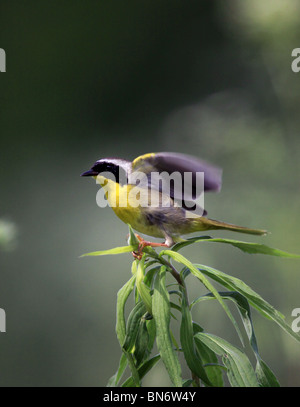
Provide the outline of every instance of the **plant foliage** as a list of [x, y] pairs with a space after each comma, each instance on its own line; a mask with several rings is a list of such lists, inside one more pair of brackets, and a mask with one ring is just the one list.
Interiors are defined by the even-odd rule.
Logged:
[[[247, 253], [256, 253], [289, 258], [299, 258], [300, 256], [292, 254], [260, 244], [204, 236], [188, 239], [175, 245], [172, 249], [162, 250], [159, 254], [151, 247], [145, 247], [141, 260], [135, 259], [132, 265], [132, 275], [128, 282], [119, 290], [117, 298], [117, 311], [116, 332], [122, 352], [117, 372], [108, 380], [108, 386], [141, 387], [144, 376], [162, 359], [170, 379], [175, 387], [190, 386], [223, 387], [225, 374], [231, 387], [278, 387], [279, 383], [274, 374], [260, 356], [251, 315], [251, 308], [255, 309], [264, 317], [273, 321], [300, 343], [300, 338], [285, 321], [284, 316], [243, 281], [208, 266], [192, 263], [178, 251], [186, 246], [198, 243], [213, 242], [229, 244]], [[192, 308], [201, 302], [216, 299], [232, 323], [241, 341], [241, 348], [233, 345], [223, 339], [203, 330], [201, 326], [192, 320]], [[128, 246], [90, 253], [83, 256], [98, 256], [112, 254], [118, 254], [136, 251], [139, 243], [130, 225]], [[190, 274], [207, 288], [208, 293], [189, 302], [185, 280]], [[243, 327], [256, 360], [254, 367], [245, 351], [243, 337], [238, 324], [228, 306], [228, 301], [233, 302], [239, 311]], [[191, 378], [182, 378], [182, 368], [179, 357], [181, 353], [191, 373]], [[179, 324], [179, 344], [169, 325], [172, 318]], [[125, 308], [130, 296], [134, 299], [133, 307], [126, 321]], [[176, 279], [173, 285], [166, 284], [167, 272]], [[218, 291], [211, 282], [211, 280], [223, 286], [226, 291]], [[126, 380], [121, 380], [128, 366], [130, 373]], [[180, 322], [175, 318], [172, 309], [180, 313]], [[155, 342], [159, 354], [152, 354]], [[171, 301], [171, 296], [176, 298], [177, 302]]]

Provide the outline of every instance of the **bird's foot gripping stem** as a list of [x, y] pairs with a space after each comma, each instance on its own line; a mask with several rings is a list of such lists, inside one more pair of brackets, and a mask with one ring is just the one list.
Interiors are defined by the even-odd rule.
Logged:
[[168, 243], [159, 243], [147, 241], [145, 240], [137, 234], [136, 235], [136, 236], [140, 243], [139, 242], [138, 250], [133, 252], [132, 253], [133, 257], [139, 260], [141, 260], [143, 253], [143, 249], [148, 246], [149, 247], [170, 247]]

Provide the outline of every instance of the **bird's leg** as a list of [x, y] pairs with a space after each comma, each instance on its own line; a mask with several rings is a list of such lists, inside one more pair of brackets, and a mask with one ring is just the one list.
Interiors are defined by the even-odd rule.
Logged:
[[159, 243], [147, 241], [137, 234], [136, 235], [136, 236], [140, 243], [139, 244], [138, 251], [134, 252], [132, 252], [134, 258], [136, 258], [139, 260], [142, 258], [143, 250], [146, 247], [171, 247], [174, 243], [173, 239], [169, 237], [166, 237], [166, 241], [163, 243]]
[[143, 253], [133, 251], [132, 254], [135, 259], [140, 260], [141, 260]]
[[138, 251], [133, 251], [132, 254], [135, 259], [141, 260], [143, 253], [142, 249], [140, 247], [141, 243], [144, 242], [144, 239], [140, 236], [137, 234], [135, 234], [136, 238], [138, 239], [140, 243], [138, 249]]

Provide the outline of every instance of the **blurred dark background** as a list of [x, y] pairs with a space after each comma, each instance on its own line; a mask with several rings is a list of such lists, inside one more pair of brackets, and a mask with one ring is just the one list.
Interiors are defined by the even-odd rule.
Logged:
[[[220, 231], [211, 235], [260, 242], [292, 252], [300, 253], [299, 232], [300, 75], [291, 70], [292, 50], [300, 46], [299, 3], [291, 0], [266, 2], [256, 0], [202, 1], [89, 1], [55, 2], [28, 2], [3, 1], [0, 7], [0, 47], [6, 51], [7, 71], [0, 76], [0, 184], [0, 307], [6, 311], [7, 332], [0, 334], [0, 386], [104, 386], [117, 368], [120, 352], [115, 333], [115, 307], [117, 291], [130, 277], [131, 255], [79, 259], [80, 254], [126, 244], [127, 227], [116, 218], [110, 208], [100, 209], [96, 204], [97, 184], [78, 176], [98, 159], [109, 155], [131, 159], [142, 153], [154, 151], [178, 151], [195, 155], [221, 166], [224, 172], [222, 193], [205, 196], [206, 208], [210, 217], [251, 227], [265, 228], [273, 233], [263, 238], [250, 238]], [[291, 310], [300, 306], [299, 285], [299, 261], [243, 254], [234, 248], [204, 244], [185, 249], [183, 253], [194, 261], [209, 265], [242, 279], [285, 315], [288, 323], [292, 323]], [[254, 311], [253, 317], [261, 355], [278, 376], [282, 386], [300, 386], [300, 345], [273, 323], [267, 322]], [[194, 317], [206, 330], [238, 343], [233, 327], [219, 305], [210, 303], [197, 308]], [[145, 386], [170, 384], [160, 363], [144, 381]], [[191, 297], [206, 291], [199, 285], [191, 284]]]

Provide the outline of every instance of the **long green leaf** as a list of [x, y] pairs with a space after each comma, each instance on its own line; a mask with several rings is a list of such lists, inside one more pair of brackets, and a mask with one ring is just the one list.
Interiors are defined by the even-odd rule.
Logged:
[[196, 344], [196, 349], [201, 358], [207, 375], [213, 387], [223, 387], [224, 385], [223, 376], [222, 371], [226, 368], [219, 363], [217, 356], [211, 349], [202, 343], [198, 341]]
[[[231, 300], [237, 305], [241, 318], [251, 346], [257, 360], [256, 371], [257, 376], [260, 383], [263, 387], [280, 387], [275, 375], [267, 365], [261, 358], [259, 353], [253, 325], [249, 303], [245, 297], [241, 294], [235, 291], [230, 291], [226, 292], [219, 292], [222, 298]], [[200, 297], [191, 303], [191, 307], [200, 301], [208, 299], [215, 299], [210, 293]]]
[[204, 285], [216, 298], [219, 302], [230, 319], [236, 330], [242, 343], [243, 343], [243, 338], [240, 331], [239, 327], [227, 305], [219, 294], [215, 288], [209, 281], [190, 261], [180, 254], [172, 251], [173, 250], [164, 250], [160, 252], [160, 256], [164, 255], [168, 255], [176, 261], [182, 264], [188, 268], [192, 274], [196, 276]]
[[183, 242], [181, 242], [175, 245], [172, 250], [177, 251], [183, 247], [198, 242], [213, 242], [229, 244], [233, 246], [238, 248], [243, 251], [250, 254], [262, 254], [288, 258], [300, 258], [300, 255], [287, 252], [274, 248], [272, 248], [266, 245], [251, 242], [247, 242], [229, 239], [217, 238], [212, 238], [208, 236], [202, 236], [200, 237], [191, 238]]
[[125, 354], [126, 353], [122, 353], [119, 364], [119, 367], [117, 371], [109, 380], [107, 384], [107, 387], [116, 387], [118, 384], [127, 366], [127, 358]]
[[125, 305], [128, 298], [133, 290], [136, 278], [134, 274], [129, 281], [118, 291], [117, 298], [117, 312], [116, 333], [121, 347], [122, 347], [125, 339], [126, 333], [125, 310]]
[[[258, 354], [258, 350], [257, 343], [254, 331], [249, 304], [247, 300], [244, 296], [239, 293], [235, 291], [224, 291], [219, 293], [223, 299], [228, 299], [233, 301], [237, 306], [241, 316], [242, 321], [248, 337], [251, 346], [255, 354]], [[196, 304], [202, 301], [210, 299], [215, 299], [211, 293], [201, 296], [192, 302], [191, 308]]]
[[147, 310], [151, 315], [152, 313], [152, 300], [150, 292], [150, 288], [144, 283], [145, 273], [145, 265], [144, 267], [145, 256], [143, 256], [142, 260], [138, 262], [138, 265], [136, 277], [136, 283], [137, 289], [143, 302], [144, 303]]
[[[160, 267], [161, 266], [157, 266], [151, 269], [146, 272], [144, 280], [144, 284], [150, 288], [152, 287], [152, 284], [154, 280], [154, 278], [157, 272], [159, 271]], [[149, 266], [148, 262], [146, 265], [145, 263], [145, 269]]]
[[173, 348], [169, 329], [170, 319], [170, 305], [168, 292], [165, 285], [166, 273], [166, 268], [162, 266], [159, 273], [156, 276], [154, 284], [154, 290], [152, 298], [152, 309], [156, 327], [156, 336], [157, 346], [163, 361], [171, 380], [176, 387], [182, 387], [181, 371], [181, 367], [177, 356]]
[[137, 249], [137, 246], [133, 246], [129, 245], [127, 246], [123, 246], [101, 251], [97, 251], [84, 254], [79, 257], [93, 256], [112, 255], [121, 254], [134, 251]]
[[[160, 359], [160, 355], [157, 355], [146, 361], [139, 367], [138, 372], [138, 373], [140, 380], [151, 370]], [[122, 387], [131, 387], [135, 386], [133, 377], [131, 375], [122, 385]]]
[[256, 369], [255, 371], [259, 382], [262, 387], [280, 387], [280, 385], [276, 377], [269, 367], [267, 365], [262, 359], [258, 359], [257, 362]]
[[116, 331], [119, 342], [122, 349], [126, 356], [129, 366], [131, 370], [134, 383], [135, 386], [139, 386], [140, 381], [138, 373], [133, 358], [131, 354], [123, 350], [123, 344], [126, 338], [126, 334], [125, 309], [125, 305], [127, 300], [129, 296], [133, 290], [136, 278], [135, 273], [131, 278], [119, 291], [117, 297], [117, 316]]
[[146, 311], [145, 304], [141, 301], [136, 304], [136, 305], [130, 313], [128, 319], [126, 329], [126, 334], [124, 342], [122, 347], [125, 352], [132, 353], [134, 349], [137, 336], [141, 321], [142, 318]]
[[190, 370], [208, 386], [213, 386], [209, 379], [203, 366], [202, 361], [198, 356], [195, 351], [193, 327], [191, 312], [190, 312], [186, 296], [186, 293], [184, 289], [182, 289], [182, 317], [180, 329], [180, 339], [185, 359]]
[[139, 373], [132, 354], [124, 351], [125, 355], [126, 355], [129, 367], [130, 367], [132, 380], [132, 387], [140, 387], [141, 385]]
[[241, 317], [243, 323], [251, 346], [257, 360], [256, 370], [256, 374], [260, 383], [264, 387], [281, 387], [275, 375], [268, 366], [262, 359], [258, 351], [258, 347], [254, 330], [249, 303], [244, 296], [237, 292], [230, 292], [228, 293], [224, 293], [229, 299], [234, 301], [237, 304]]
[[227, 274], [213, 268], [203, 265], [194, 265], [201, 270], [201, 272], [208, 276], [230, 290], [236, 291], [240, 293], [247, 298], [250, 304], [258, 311], [264, 316], [272, 320], [277, 323], [280, 327], [288, 333], [295, 339], [300, 342], [300, 335], [294, 332], [290, 326], [284, 321], [284, 316], [240, 279], [230, 276]]
[[[222, 371], [225, 367], [220, 365], [216, 354], [202, 342], [198, 341], [195, 341], [196, 349], [203, 362], [207, 376], [214, 387], [223, 387], [224, 385]], [[200, 332], [203, 332], [203, 328], [197, 323], [193, 321], [193, 333], [194, 335]], [[216, 298], [212, 296], [212, 298]]]
[[135, 386], [140, 387], [140, 379], [137, 367], [132, 353], [134, 349], [138, 330], [140, 325], [141, 319], [143, 315], [146, 311], [144, 304], [140, 301], [134, 308], [129, 315], [126, 327], [126, 334], [124, 342], [122, 349], [126, 356], [128, 361], [134, 383]]
[[223, 358], [223, 362], [227, 368], [227, 375], [230, 382], [233, 387], [258, 387], [259, 385], [253, 368], [247, 356], [239, 349], [223, 339], [211, 334], [203, 333], [197, 333], [195, 336], [195, 340], [203, 343], [207, 346], [212, 350]]
[[140, 366], [144, 359], [147, 354], [148, 345], [149, 341], [149, 336], [146, 323], [146, 319], [142, 320], [141, 320], [136, 339], [135, 344], [134, 355], [136, 362], [137, 366]]
[[156, 331], [155, 320], [153, 319], [146, 321], [147, 329], [149, 336], [148, 346], [147, 350], [148, 354], [150, 354], [153, 348], [155, 342], [156, 336]]
[[178, 251], [184, 247], [188, 246], [194, 243], [198, 242], [202, 240], [211, 239], [211, 237], [209, 236], [199, 236], [201, 237], [196, 237], [185, 239], [175, 244], [172, 248], [172, 250], [177, 252]]
[[193, 382], [193, 379], [185, 379], [184, 381], [183, 379], [182, 387], [190, 387]]

